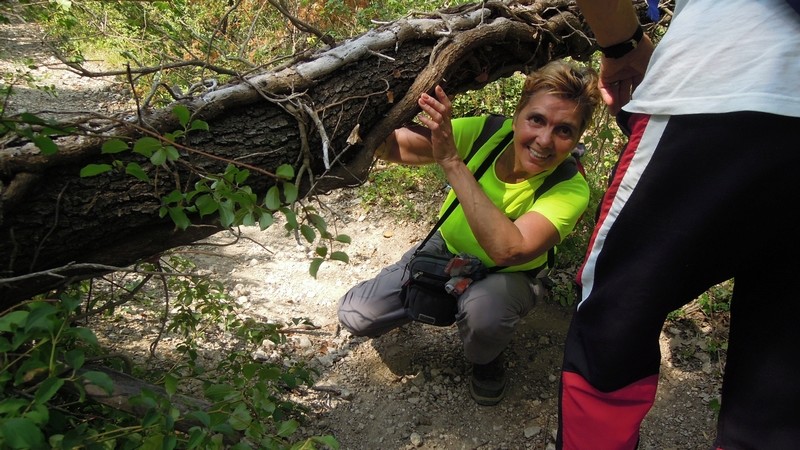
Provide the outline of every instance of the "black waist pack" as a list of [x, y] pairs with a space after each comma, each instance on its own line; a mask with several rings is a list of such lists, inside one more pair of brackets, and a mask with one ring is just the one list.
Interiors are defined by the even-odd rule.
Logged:
[[415, 254], [406, 266], [409, 276], [402, 288], [401, 296], [407, 315], [413, 320], [437, 326], [448, 326], [454, 324], [457, 311], [457, 295], [450, 295], [446, 287], [451, 278], [446, 269], [451, 258], [446, 256], [441, 256], [424, 252]]

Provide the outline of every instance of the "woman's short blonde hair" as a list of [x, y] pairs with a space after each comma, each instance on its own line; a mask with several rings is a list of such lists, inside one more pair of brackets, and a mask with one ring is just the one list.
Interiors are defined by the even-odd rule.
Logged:
[[598, 86], [598, 74], [593, 68], [564, 60], [555, 60], [529, 74], [526, 78], [521, 96], [514, 113], [515, 117], [527, 104], [531, 97], [541, 91], [575, 102], [580, 110], [581, 122], [581, 133], [586, 130], [591, 123], [594, 112], [598, 105], [602, 104], [602, 98]]

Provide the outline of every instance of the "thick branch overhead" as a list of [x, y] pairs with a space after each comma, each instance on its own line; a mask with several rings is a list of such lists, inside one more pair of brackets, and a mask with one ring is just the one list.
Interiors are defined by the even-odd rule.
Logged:
[[[58, 153], [44, 156], [35, 144], [18, 137], [0, 149], [0, 308], [74, 280], [96, 275], [98, 271], [76, 269], [91, 264], [125, 267], [169, 249], [207, 237], [222, 228], [213, 216], [190, 215], [192, 226], [178, 231], [168, 215], [160, 214], [161, 196], [175, 190], [184, 192], [200, 180], [203, 173], [223, 173], [228, 164], [253, 167], [247, 182], [260, 199], [280, 181], [273, 176], [281, 165], [291, 165], [298, 176], [299, 197], [363, 183], [371, 166], [374, 148], [394, 129], [413, 119], [417, 112], [416, 98], [438, 83], [445, 83], [448, 93], [458, 95], [519, 71], [529, 71], [557, 58], [585, 60], [595, 51], [594, 43], [572, 1], [545, 0], [533, 2], [489, 1], [387, 23], [274, 72], [254, 73], [205, 93], [177, 102], [208, 124], [208, 130], [196, 129], [175, 143], [180, 163], [164, 163], [169, 171], [149, 165], [139, 152], [101, 153], [102, 144], [113, 137], [131, 144], [141, 137], [174, 132], [182, 128], [172, 109], [132, 111], [115, 119], [96, 117], [79, 125], [80, 135], [57, 136]], [[93, 177], [78, 176], [88, 164], [110, 164], [114, 169]], [[132, 163], [140, 163], [149, 183], [125, 173]], [[74, 263], [69, 270], [53, 270]]]

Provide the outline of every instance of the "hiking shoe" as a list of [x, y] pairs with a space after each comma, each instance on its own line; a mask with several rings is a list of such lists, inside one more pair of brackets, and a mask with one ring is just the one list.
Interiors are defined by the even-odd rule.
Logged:
[[470, 385], [470, 393], [472, 397], [479, 405], [490, 406], [498, 404], [503, 398], [505, 394], [507, 386], [503, 354], [502, 353], [492, 361], [486, 364], [473, 364]]

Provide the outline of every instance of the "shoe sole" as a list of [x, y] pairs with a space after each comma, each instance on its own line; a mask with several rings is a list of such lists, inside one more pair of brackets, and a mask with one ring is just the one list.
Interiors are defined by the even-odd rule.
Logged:
[[475, 391], [474, 385], [471, 379], [470, 384], [470, 393], [474, 401], [478, 404], [484, 406], [493, 406], [498, 404], [505, 397], [508, 387], [508, 383], [505, 383], [502, 390], [499, 395], [495, 397], [491, 397], [483, 396], [479, 394]]

